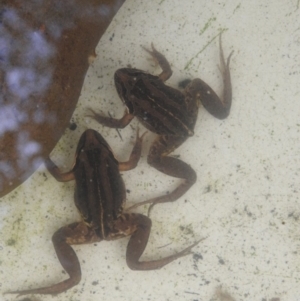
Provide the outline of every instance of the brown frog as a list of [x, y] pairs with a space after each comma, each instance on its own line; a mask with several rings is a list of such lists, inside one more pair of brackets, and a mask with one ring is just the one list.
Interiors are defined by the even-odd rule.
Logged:
[[114, 128], [123, 128], [128, 125], [133, 118], [137, 117], [142, 124], [148, 129], [158, 135], [157, 139], [153, 142], [148, 155], [148, 163], [153, 167], [170, 176], [184, 179], [185, 181], [169, 194], [148, 200], [137, 204], [131, 208], [139, 206], [142, 204], [152, 203], [149, 209], [155, 204], [159, 203], [175, 201], [185, 193], [195, 182], [197, 177], [194, 169], [180, 159], [168, 156], [172, 152], [182, 144], [188, 137], [193, 135], [198, 113], [198, 109], [201, 103], [207, 111], [217, 118], [222, 119], [226, 118], [229, 114], [232, 100], [232, 93], [230, 72], [229, 65], [232, 52], [225, 63], [220, 34], [220, 60], [224, 85], [223, 96], [221, 100], [212, 89], [202, 80], [198, 78], [193, 80], [188, 84], [183, 92], [168, 86], [164, 83], [173, 74], [170, 65], [164, 56], [156, 50], [152, 43], [152, 51], [145, 49], [158, 63], [162, 69], [161, 75], [155, 76], [140, 70], [132, 68], [123, 68], [116, 71], [114, 76], [115, 84], [119, 96], [127, 108], [126, 109], [124, 115], [121, 119], [115, 119], [100, 115], [91, 110], [92, 114], [90, 116], [103, 125]]
[[136, 166], [140, 158], [143, 134], [140, 138], [137, 133], [137, 139], [129, 160], [125, 162], [117, 162], [109, 146], [102, 136], [96, 131], [89, 129], [82, 134], [77, 147], [74, 167], [68, 172], [62, 173], [50, 158], [46, 160], [46, 166], [51, 174], [59, 181], [66, 181], [75, 180], [76, 184], [75, 193], [75, 203], [82, 217], [82, 221], [73, 223], [58, 230], [52, 237], [53, 244], [60, 263], [68, 274], [70, 278], [51, 286], [33, 289], [13, 291], [7, 293], [20, 295], [33, 294], [56, 294], [64, 292], [79, 283], [81, 279], [81, 270], [79, 261], [71, 245], [93, 243], [105, 240], [113, 240], [127, 236], [131, 236], [127, 247], [126, 260], [129, 267], [134, 270], [149, 270], [158, 269], [178, 258], [191, 254], [191, 250], [199, 241], [193, 244], [176, 254], [158, 260], [148, 261], [139, 261], [141, 256], [146, 248], [151, 228], [151, 221], [148, 217], [141, 214], [123, 213], [123, 208], [126, 197], [126, 190], [120, 172], [132, 169]]

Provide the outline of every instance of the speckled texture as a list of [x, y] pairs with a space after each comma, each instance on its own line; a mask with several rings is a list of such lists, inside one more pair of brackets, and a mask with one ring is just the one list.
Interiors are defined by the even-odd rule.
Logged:
[[[152, 213], [153, 227], [151, 237], [144, 258], [150, 259], [171, 254], [200, 238], [207, 237], [194, 250], [195, 254], [181, 259], [157, 271], [139, 272], [128, 270], [125, 259], [127, 239], [75, 247], [82, 269], [82, 280], [79, 285], [58, 297], [38, 296], [34, 300], [123, 300], [139, 301], [148, 300], [230, 301], [297, 301], [300, 295], [299, 217], [300, 145], [299, 101], [300, 57], [299, 1], [250, 1], [246, 2], [230, 1], [193, 1], [167, 0], [149, 1], [127, 0], [122, 7], [98, 46], [101, 54], [90, 68], [73, 121], [79, 126], [75, 131], [67, 130], [52, 155], [54, 161], [67, 170], [72, 165], [72, 159], [79, 136], [88, 126], [99, 130], [111, 145], [118, 159], [125, 160], [129, 155], [134, 139], [137, 120], [121, 131], [123, 142], [118, 136], [115, 130], [104, 128], [85, 116], [87, 106], [120, 117], [124, 109], [114, 88], [113, 73], [117, 68], [129, 65], [154, 73], [160, 72], [140, 46], [149, 46], [152, 41], [171, 63], [175, 75], [167, 82], [175, 87], [180, 80], [191, 77], [201, 77], [219, 93], [222, 89], [220, 74], [218, 70], [219, 56], [217, 40], [210, 42], [220, 30], [227, 29], [223, 36], [223, 45], [226, 56], [234, 49], [231, 66], [233, 89], [233, 103], [230, 116], [222, 121], [215, 119], [204, 110], [200, 110], [194, 136], [173, 153], [194, 167], [198, 175], [197, 183], [178, 202], [156, 206]], [[1, 291], [49, 285], [65, 278], [51, 243], [51, 236], [58, 228], [79, 219], [73, 203], [73, 183], [58, 183], [42, 167], [26, 184], [1, 200], [0, 277]], [[123, 173], [128, 191], [128, 203], [132, 203], [167, 192], [179, 182], [149, 167], [146, 162], [147, 151], [154, 136], [148, 133], [140, 165], [135, 170]], [[4, 296], [3, 300], [14, 300], [15, 296]], [[147, 207], [139, 208], [138, 212], [147, 213]]]

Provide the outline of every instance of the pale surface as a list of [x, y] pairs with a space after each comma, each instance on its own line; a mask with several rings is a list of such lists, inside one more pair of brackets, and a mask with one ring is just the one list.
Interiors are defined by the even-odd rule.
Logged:
[[[153, 230], [144, 258], [153, 259], [171, 254], [200, 238], [208, 237], [194, 249], [195, 255], [185, 257], [157, 271], [143, 272], [130, 271], [125, 262], [127, 239], [75, 247], [82, 269], [82, 280], [78, 286], [57, 297], [35, 296], [32, 300], [74, 300], [94, 301], [99, 300], [130, 301], [157, 300], [240, 301], [294, 301], [300, 298], [299, 216], [300, 150], [300, 85], [300, 14], [299, 1], [209, 1], [191, 1], [169, 0], [149, 1], [127, 0], [102, 38], [97, 50], [98, 57], [89, 70], [78, 106], [73, 118], [79, 127], [74, 131], [67, 131], [52, 155], [53, 160], [66, 170], [70, 168], [77, 141], [85, 128], [94, 128], [103, 134], [120, 160], [126, 160], [131, 150], [137, 124], [136, 120], [121, 132], [122, 142], [115, 130], [104, 128], [85, 116], [87, 106], [120, 117], [124, 109], [114, 88], [113, 75], [116, 69], [130, 65], [156, 74], [160, 72], [140, 46], [149, 46], [152, 41], [172, 64], [175, 75], [167, 82], [175, 87], [181, 79], [200, 77], [213, 87], [218, 94], [222, 90], [221, 79], [218, 69], [219, 53], [217, 40], [209, 43], [221, 30], [228, 29], [223, 35], [223, 44], [226, 57], [234, 49], [231, 66], [233, 89], [233, 105], [229, 118], [219, 121], [200, 108], [195, 135], [173, 153], [194, 167], [198, 175], [197, 183], [176, 203], [157, 206], [152, 212]], [[1, 200], [0, 215], [0, 283], [1, 291], [32, 288], [52, 284], [65, 279], [51, 243], [51, 236], [60, 227], [79, 219], [73, 201], [73, 183], [57, 183], [48, 172], [41, 168], [27, 183]], [[128, 204], [163, 194], [174, 188], [178, 181], [163, 175], [146, 164], [146, 154], [155, 135], [148, 133], [141, 162], [135, 170], [123, 174], [128, 192]], [[16, 296], [1, 296], [0, 300], [14, 300]], [[136, 211], [147, 213], [146, 207]]]

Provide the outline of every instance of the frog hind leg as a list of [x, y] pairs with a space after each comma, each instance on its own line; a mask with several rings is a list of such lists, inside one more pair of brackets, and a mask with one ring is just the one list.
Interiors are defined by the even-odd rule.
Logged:
[[183, 250], [182, 251], [167, 257], [156, 260], [148, 261], [139, 261], [147, 245], [152, 223], [150, 219], [146, 216], [139, 214], [123, 214], [121, 218], [116, 221], [116, 227], [125, 232], [126, 232], [126, 229], [132, 229], [131, 236], [127, 247], [126, 258], [127, 264], [130, 269], [135, 270], [152, 270], [159, 269], [164, 266], [173, 261], [181, 257], [191, 254], [191, 249], [201, 241], [198, 241]]
[[148, 159], [148, 164], [155, 168], [163, 173], [173, 177], [180, 178], [184, 179], [184, 182], [180, 184], [177, 188], [170, 193], [166, 195], [161, 196], [138, 203], [127, 209], [132, 209], [140, 206], [146, 204], [151, 204], [149, 208], [148, 214], [155, 204], [169, 202], [174, 202], [188, 191], [192, 185], [196, 182], [197, 177], [196, 173], [193, 168], [188, 165], [188, 164], [177, 158], [169, 157], [168, 154], [181, 145], [188, 137], [168, 136], [159, 136], [153, 143], [149, 152]]
[[212, 88], [202, 80], [198, 78], [193, 80], [186, 88], [186, 93], [191, 95], [192, 98], [197, 98], [202, 103], [204, 107], [210, 114], [219, 119], [225, 119], [230, 113], [231, 106], [232, 100], [232, 90], [230, 70], [230, 61], [233, 51], [228, 56], [227, 60], [225, 60], [224, 54], [222, 46], [221, 35], [220, 36], [219, 44], [220, 46], [220, 64], [219, 68], [221, 72], [223, 79], [223, 95], [219, 98]]
[[32, 294], [58, 294], [64, 292], [79, 283], [81, 279], [81, 270], [79, 261], [75, 252], [71, 246], [73, 244], [82, 244], [95, 242], [100, 240], [96, 235], [94, 230], [86, 226], [82, 221], [78, 223], [74, 223], [67, 226], [61, 228], [57, 231], [53, 235], [52, 239], [55, 249], [57, 256], [61, 264], [70, 277], [70, 278], [58, 283], [51, 286], [44, 287], [33, 289], [24, 290], [7, 292], [7, 294], [18, 294], [19, 296], [23, 295]]

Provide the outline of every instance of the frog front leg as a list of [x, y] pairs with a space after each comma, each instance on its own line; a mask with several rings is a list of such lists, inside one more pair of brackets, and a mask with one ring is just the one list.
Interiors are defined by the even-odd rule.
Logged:
[[107, 127], [114, 128], [125, 128], [131, 121], [135, 116], [134, 115], [129, 113], [128, 110], [129, 109], [125, 109], [123, 116], [119, 119], [114, 118], [105, 116], [95, 112], [93, 109], [89, 108], [88, 110], [89, 112], [87, 116], [86, 114], [86, 117], [90, 117], [97, 121], [99, 123]]
[[69, 276], [69, 278], [59, 283], [55, 284], [51, 286], [34, 289], [23, 290], [7, 292], [9, 294], [27, 295], [28, 294], [58, 294], [63, 292], [78, 284], [81, 279], [81, 270], [79, 261], [76, 254], [71, 246], [73, 244], [80, 244], [91, 243], [96, 242], [100, 240], [93, 229], [87, 227], [82, 221], [78, 223], [74, 223], [67, 226], [63, 227], [56, 231], [52, 238], [53, 244], [58, 258], [61, 264]]
[[137, 131], [136, 140], [135, 144], [132, 150], [129, 160], [125, 162], [119, 162], [119, 170], [122, 171], [127, 171], [135, 168], [136, 167], [141, 156], [142, 146], [142, 142], [144, 137], [147, 133], [147, 131], [142, 134], [142, 136], [139, 136], [139, 128]]
[[142, 48], [150, 54], [154, 60], [154, 61], [158, 63], [162, 70], [162, 72], [157, 76], [163, 81], [165, 81], [170, 78], [173, 72], [168, 61], [163, 54], [162, 54], [156, 50], [153, 44], [154, 43], [151, 43], [152, 51], [147, 49], [148, 48], [142, 47]]
[[73, 170], [71, 170], [68, 172], [63, 173], [49, 157], [47, 157], [44, 161], [44, 163], [46, 167], [51, 174], [57, 181], [61, 182], [65, 182], [70, 181], [75, 179], [74, 175]]
[[[152, 270], [159, 269], [164, 266], [173, 261], [181, 257], [191, 254], [191, 249], [198, 244], [201, 240], [198, 241], [183, 250], [182, 251], [167, 257], [158, 260], [146, 261], [139, 261], [147, 245], [151, 229], [152, 222], [149, 218], [143, 215], [139, 214], [124, 214], [114, 223], [114, 228], [121, 233], [127, 233], [131, 235], [130, 239], [128, 243], [126, 254], [126, 259], [128, 267], [133, 270]], [[128, 233], [133, 232], [130, 234]]]

